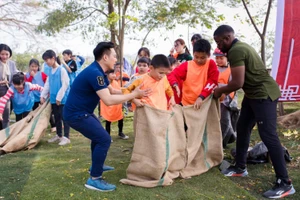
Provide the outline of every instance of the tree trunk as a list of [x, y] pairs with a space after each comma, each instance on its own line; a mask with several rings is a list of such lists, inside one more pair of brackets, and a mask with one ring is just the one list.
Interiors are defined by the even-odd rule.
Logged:
[[265, 50], [265, 35], [261, 35], [260, 39], [261, 37], [261, 58], [264, 64], [266, 65]]

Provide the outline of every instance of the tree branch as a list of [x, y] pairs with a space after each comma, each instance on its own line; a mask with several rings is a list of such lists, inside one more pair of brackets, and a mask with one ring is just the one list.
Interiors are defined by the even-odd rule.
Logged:
[[264, 24], [262, 35], [265, 36], [267, 30], [267, 26], [270, 13], [271, 7], [273, 0], [269, 0], [267, 11], [265, 19]]
[[254, 21], [251, 15], [245, 2], [245, 0], [242, 0], [242, 2], [250, 19], [252, 24], [253, 24], [254, 27], [256, 31], [259, 35], [261, 38], [262, 36], [262, 35], [259, 30]]

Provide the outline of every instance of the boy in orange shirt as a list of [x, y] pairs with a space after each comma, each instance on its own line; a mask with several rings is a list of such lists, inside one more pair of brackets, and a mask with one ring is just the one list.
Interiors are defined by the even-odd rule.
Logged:
[[182, 98], [181, 102], [183, 106], [194, 105], [194, 109], [200, 109], [202, 103], [205, 98], [211, 94], [213, 90], [218, 84], [218, 80], [219, 72], [215, 62], [210, 58], [211, 45], [206, 39], [201, 39], [195, 42], [193, 50], [193, 60], [185, 62], [173, 70], [168, 77], [170, 84], [177, 90], [177, 95], [181, 93], [180, 88], [178, 86], [178, 79], [183, 80], [182, 87]]
[[[152, 92], [149, 96], [141, 99], [135, 99], [131, 101], [138, 107], [141, 107], [147, 104], [158, 109], [164, 110], [168, 110], [168, 105], [173, 106], [176, 104], [174, 98], [174, 94], [170, 85], [167, 79], [166, 74], [168, 74], [170, 68], [170, 64], [167, 57], [164, 55], [160, 54], [154, 56], [151, 62], [150, 69], [149, 73], [136, 80], [129, 86], [125, 89], [123, 91], [124, 94], [130, 93], [133, 90], [140, 85], [142, 85], [141, 89], [142, 88], [151, 88]], [[170, 97], [170, 101], [168, 103], [166, 95]]]
[[[113, 122], [118, 121], [119, 137], [122, 139], [128, 139], [129, 137], [124, 134], [123, 131], [123, 119], [122, 104], [108, 106], [104, 104], [102, 100], [100, 100], [101, 110], [101, 116], [106, 120], [106, 124], [105, 126], [106, 130], [109, 134], [110, 135], [111, 126], [111, 122]], [[113, 88], [117, 90], [121, 90], [121, 88], [117, 81], [114, 79], [116, 79], [116, 75], [114, 71], [114, 70], [108, 72], [108, 78], [112, 87]]]

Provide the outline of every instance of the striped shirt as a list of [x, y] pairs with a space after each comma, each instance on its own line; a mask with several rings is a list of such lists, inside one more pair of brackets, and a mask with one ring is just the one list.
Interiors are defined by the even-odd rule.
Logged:
[[[2, 115], [4, 111], [7, 101], [11, 98], [13, 98], [14, 94], [14, 92], [12, 88], [10, 87], [7, 92], [4, 96], [0, 98], [0, 114]], [[43, 89], [43, 87], [39, 86], [40, 85], [28, 83], [30, 87], [30, 90], [29, 91], [37, 90], [38, 91], [42, 91]], [[24, 90], [19, 93], [23, 94], [24, 92]]]

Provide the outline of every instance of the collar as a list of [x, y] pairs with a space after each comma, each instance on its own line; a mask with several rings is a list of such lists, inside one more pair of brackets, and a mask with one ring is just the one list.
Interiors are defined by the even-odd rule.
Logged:
[[232, 42], [230, 49], [231, 48], [232, 48], [233, 45], [239, 41], [236, 37]]

